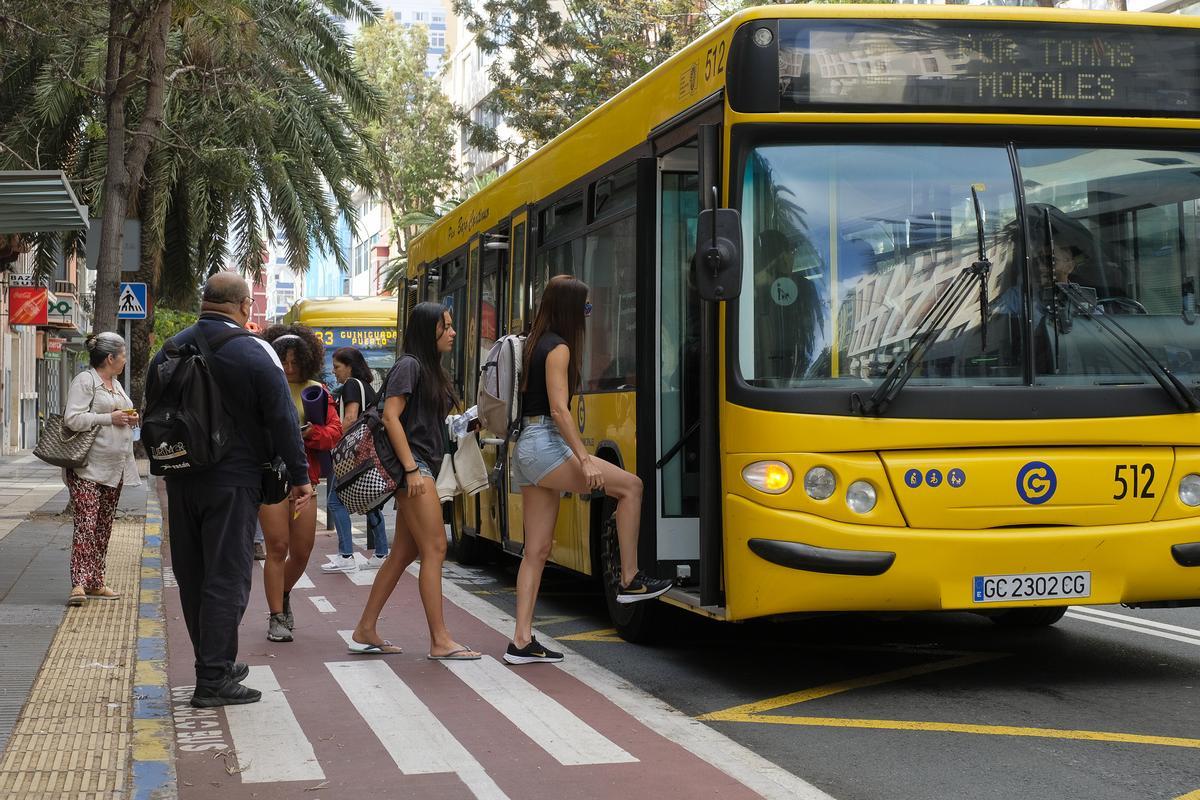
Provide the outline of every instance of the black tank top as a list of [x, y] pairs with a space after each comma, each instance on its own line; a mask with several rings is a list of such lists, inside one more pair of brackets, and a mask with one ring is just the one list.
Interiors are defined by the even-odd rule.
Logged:
[[[539, 339], [525, 366], [526, 374], [528, 378], [523, 396], [523, 404], [521, 412], [524, 416], [550, 415], [551, 411], [546, 382], [546, 362], [549, 354], [556, 346], [568, 344], [563, 338], [553, 332], [547, 331]], [[569, 387], [569, 397], [573, 395]]]

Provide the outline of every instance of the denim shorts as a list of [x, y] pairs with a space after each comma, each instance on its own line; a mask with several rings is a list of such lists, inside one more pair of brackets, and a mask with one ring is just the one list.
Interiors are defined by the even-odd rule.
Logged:
[[425, 462], [418, 458], [414, 457], [414, 462], [420, 476], [428, 478], [433, 478], [434, 476], [429, 466]]
[[548, 475], [572, 457], [573, 453], [566, 443], [553, 422], [547, 421], [528, 423], [522, 430], [516, 445], [512, 464], [515, 483], [519, 487], [539, 484]]

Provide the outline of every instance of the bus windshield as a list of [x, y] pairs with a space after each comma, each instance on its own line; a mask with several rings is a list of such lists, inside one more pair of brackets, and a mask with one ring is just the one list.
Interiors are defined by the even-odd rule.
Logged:
[[[1012, 162], [1005, 146], [851, 145], [762, 145], [750, 153], [743, 178], [742, 207], [747, 271], [738, 311], [737, 361], [742, 379], [750, 386], [773, 388], [861, 387], [878, 383], [894, 361], [904, 354], [930, 308], [960, 272], [980, 258], [977, 232], [982, 223], [986, 258], [992, 263], [985, 297], [963, 303], [918, 364], [909, 385], [958, 386], [1152, 384], [1147, 368], [1094, 320], [1056, 299], [1055, 283], [1068, 283], [1094, 297], [1094, 313], [1112, 316], [1190, 386], [1200, 377], [1200, 327], [1196, 327], [1195, 294], [1199, 282], [1200, 156], [1193, 152], [1016, 147], [1024, 195], [1024, 218], [1019, 217]], [[978, 217], [972, 204], [972, 186], [982, 203]], [[1020, 256], [1028, 252], [1028, 277]]]

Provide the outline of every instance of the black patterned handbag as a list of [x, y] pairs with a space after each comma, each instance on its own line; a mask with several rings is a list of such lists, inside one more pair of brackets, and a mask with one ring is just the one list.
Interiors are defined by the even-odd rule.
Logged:
[[[99, 433], [99, 425], [85, 431], [74, 431], [67, 427], [63, 414], [50, 414], [46, 418], [33, 453], [39, 459], [54, 466], [71, 469], [81, 468], [86, 465], [89, 453]], [[93, 397], [88, 409], [89, 413], [94, 409], [95, 386], [93, 386]]]
[[381, 416], [381, 410], [385, 400], [387, 382], [391, 375], [390, 370], [375, 404], [362, 412], [332, 451], [335, 490], [340, 501], [350, 514], [364, 514], [379, 508], [399, 489], [405, 485], [403, 467], [393, 449]]

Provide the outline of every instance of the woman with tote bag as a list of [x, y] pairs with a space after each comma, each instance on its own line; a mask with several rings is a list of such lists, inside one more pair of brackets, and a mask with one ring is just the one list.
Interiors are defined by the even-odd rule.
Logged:
[[124, 368], [127, 356], [124, 339], [111, 331], [88, 336], [86, 343], [91, 367], [75, 377], [68, 390], [63, 419], [66, 428], [77, 433], [97, 429], [95, 439], [82, 466], [65, 469], [65, 477], [74, 510], [74, 529], [70, 570], [72, 588], [66, 604], [72, 606], [82, 605], [87, 599], [114, 600], [121, 595], [105, 584], [106, 555], [122, 486], [140, 485], [140, 481], [133, 453], [133, 431], [139, 419], [133, 403], [116, 377]]

